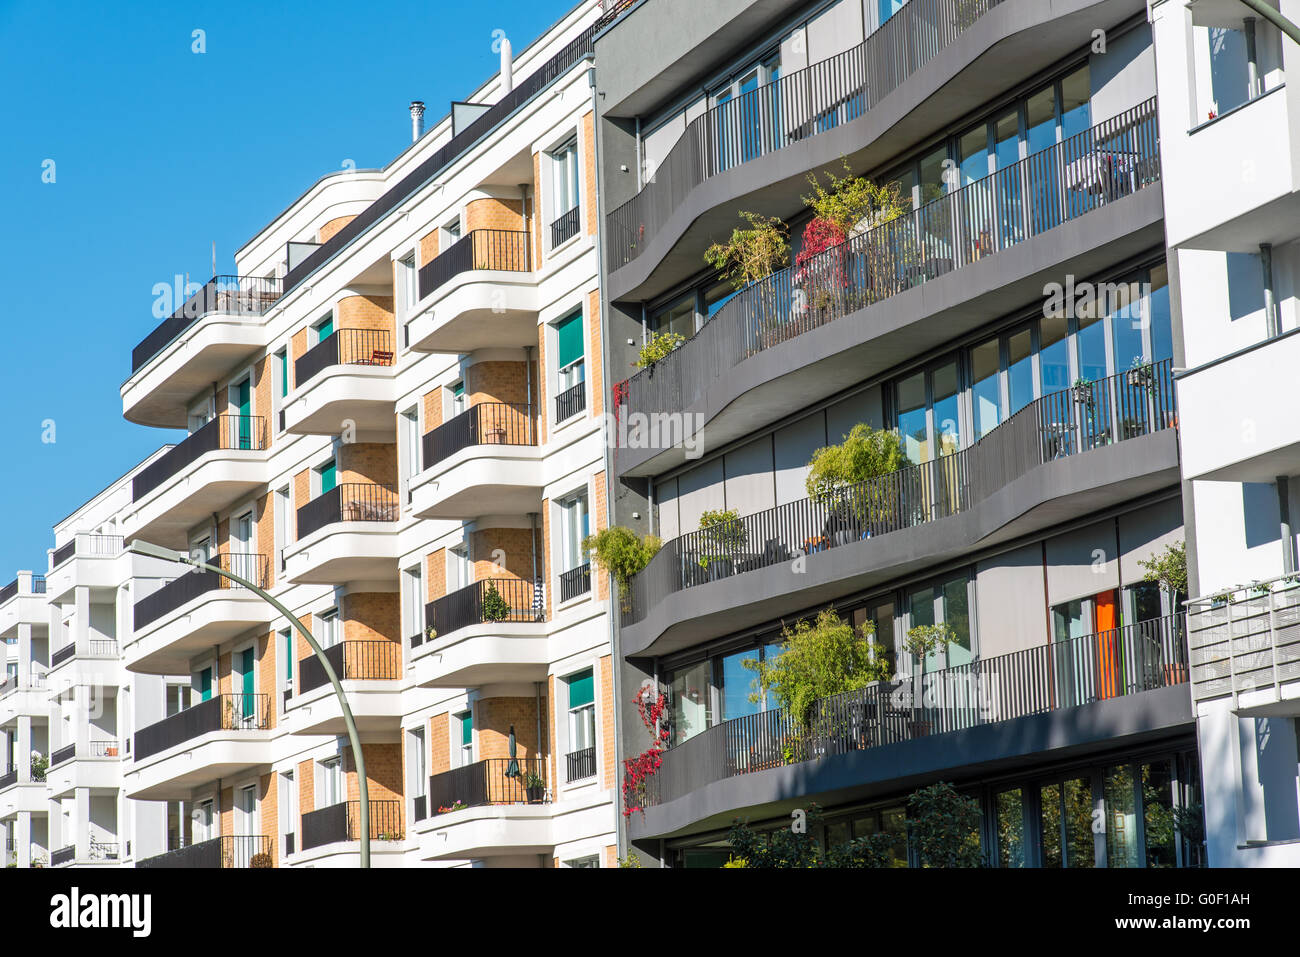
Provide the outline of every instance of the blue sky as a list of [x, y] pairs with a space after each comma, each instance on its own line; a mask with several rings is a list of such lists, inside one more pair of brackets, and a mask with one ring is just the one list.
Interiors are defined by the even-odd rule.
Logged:
[[[175, 434], [128, 424], [121, 416], [120, 387], [128, 374], [131, 348], [154, 327], [152, 286], [180, 273], [202, 283], [211, 275], [212, 243], [216, 244], [218, 273], [234, 273], [233, 252], [321, 176], [354, 161], [357, 168], [382, 167], [409, 143], [409, 100], [423, 99], [431, 122], [497, 71], [492, 31], [505, 30], [517, 52], [575, 5], [571, 0], [507, 0], [474, 4], [392, 1], [379, 6], [336, 0], [271, 4], [240, 1], [115, 4], [0, 0], [0, 276], [4, 295], [3, 344], [0, 495], [6, 505], [0, 529], [0, 585], [20, 569], [45, 570], [54, 525]], [[194, 30], [205, 30], [206, 53], [192, 53]], [[54, 161], [54, 183], [41, 181], [46, 159]]]

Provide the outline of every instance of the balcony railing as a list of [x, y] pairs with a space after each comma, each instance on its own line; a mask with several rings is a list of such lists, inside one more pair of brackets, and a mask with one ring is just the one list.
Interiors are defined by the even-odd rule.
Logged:
[[459, 768], [430, 776], [428, 798], [431, 817], [464, 807], [506, 804], [542, 803], [546, 796], [546, 784], [531, 788], [527, 786], [528, 775], [544, 780], [546, 769], [545, 761], [537, 756], [517, 759], [499, 758], [487, 759]]
[[418, 822], [424, 820], [428, 817], [427, 799], [427, 795], [419, 795], [413, 799], [413, 821]]
[[1164, 360], [1149, 367], [1149, 375], [1128, 372], [1099, 380], [1087, 387], [1053, 393], [1033, 401], [967, 448], [845, 489], [823, 500], [805, 498], [738, 519], [735, 525], [692, 532], [667, 542], [631, 583], [623, 617], [625, 625], [640, 621], [650, 608], [680, 590], [786, 562], [801, 554], [810, 554], [907, 529], [965, 512], [1041, 464], [1178, 426], [1171, 361]]
[[136, 346], [132, 354], [132, 372], [135, 373], [205, 315], [213, 313], [248, 315], [263, 315], [281, 295], [281, 280], [271, 277], [219, 275], [210, 280]]
[[[350, 680], [397, 679], [402, 677], [402, 657], [400, 644], [390, 641], [372, 640], [368, 641], [346, 641], [325, 649], [324, 653], [340, 680]], [[305, 693], [328, 684], [324, 668], [313, 653], [299, 661], [298, 679], [299, 693]]]
[[427, 469], [462, 450], [474, 446], [533, 446], [537, 444], [537, 437], [533, 422], [533, 410], [530, 405], [501, 403], [481, 403], [470, 408], [424, 435], [423, 440], [423, 465]]
[[[0, 606], [18, 596], [20, 592], [20, 581], [16, 579], [7, 585], [0, 589]], [[31, 579], [30, 591], [28, 594], [37, 595], [46, 593], [46, 577], [33, 575]]]
[[120, 757], [120, 747], [118, 741], [114, 739], [92, 741], [88, 742], [87, 749], [88, 756], [92, 758], [116, 758]]
[[[92, 639], [87, 641], [85, 658], [113, 658], [117, 656], [118, 646], [116, 640], [104, 639]], [[50, 664], [52, 668], [60, 665], [73, 658], [76, 653], [75, 643], [70, 643], [52, 652]]]
[[690, 123], [656, 169], [647, 171], [648, 181], [636, 196], [607, 215], [607, 246], [611, 270], [635, 259], [697, 186], [720, 173], [860, 118], [916, 71], [939, 54], [1001, 0], [911, 0], [861, 44], [710, 109]]
[[561, 423], [583, 412], [586, 407], [586, 381], [578, 383], [555, 396], [556, 416], [556, 422]]
[[551, 223], [551, 244], [552, 248], [559, 246], [577, 234], [580, 227], [580, 207], [576, 206], [564, 213]]
[[337, 486], [300, 507], [297, 513], [298, 539], [301, 540], [330, 525], [345, 522], [396, 522], [401, 515], [396, 491], [390, 486], [371, 483], [346, 483]]
[[50, 768], [55, 767], [74, 759], [76, 752], [75, 742], [52, 752], [50, 759]]
[[267, 448], [265, 418], [257, 416], [223, 415], [216, 417], [192, 433], [187, 438], [133, 477], [133, 500], [137, 502], [192, 464], [205, 454], [220, 450], [262, 451]]
[[425, 608], [425, 620], [441, 638], [468, 626], [493, 622], [539, 622], [545, 620], [545, 605], [544, 590], [540, 581], [496, 578], [481, 580], [428, 603]]
[[215, 869], [272, 867], [272, 837], [260, 835], [232, 835], [215, 838], [172, 850], [137, 862], [136, 866], [143, 868], [192, 868]]
[[120, 845], [116, 842], [90, 841], [88, 848], [89, 861], [118, 861], [120, 856]]
[[[220, 589], [231, 589], [246, 592], [243, 587], [212, 571], [195, 569], [168, 583], [136, 602], [133, 609], [135, 629], [142, 629], [199, 597]], [[239, 553], [225, 553], [207, 558], [207, 563], [239, 576], [264, 589], [269, 587], [269, 558], [264, 555]]]
[[56, 667], [73, 658], [75, 654], [75, 643], [70, 643], [55, 650], [51, 655], [50, 661], [51, 667]]
[[1182, 684], [1189, 680], [1185, 620], [1180, 614], [924, 673], [918, 672], [815, 702], [805, 726], [778, 708], [721, 722], [665, 751], [660, 769], [646, 780], [645, 807], [675, 800], [716, 781], [744, 774], [1006, 721]]
[[590, 561], [560, 574], [559, 579], [560, 602], [564, 602], [590, 591], [591, 583], [591, 570]]
[[566, 754], [567, 775], [566, 780], [572, 782], [596, 776], [596, 752], [594, 746]]
[[735, 294], [693, 337], [652, 366], [631, 377], [626, 384], [626, 413], [679, 412], [700, 401], [717, 376], [751, 357], [882, 300], [995, 254], [1160, 180], [1155, 98], [1141, 105], [901, 216], [853, 237], [799, 266], [783, 269]]
[[51, 562], [51, 569], [57, 568], [75, 556], [80, 557], [114, 557], [121, 553], [125, 543], [121, 536], [90, 534], [78, 534], [72, 540], [54, 551]]
[[220, 731], [252, 731], [268, 729], [269, 696], [265, 694], [222, 694], [211, 698], [137, 731], [134, 743], [134, 757], [137, 762], [208, 733]]
[[13, 768], [8, 771], [0, 775], [0, 790], [6, 789], [16, 784], [18, 777], [18, 772], [17, 768]]
[[1243, 693], [1255, 699], [1281, 700], [1283, 686], [1300, 680], [1300, 576], [1292, 575], [1234, 587], [1187, 602], [1193, 702], [1230, 697], [1235, 710]]
[[428, 296], [456, 276], [469, 271], [482, 270], [521, 272], [531, 272], [530, 239], [529, 233], [523, 230], [477, 229], [467, 234], [419, 270], [419, 294], [421, 298]]
[[[332, 843], [360, 840], [360, 801], [346, 801], [302, 814], [302, 849], [306, 850]], [[403, 800], [375, 800], [369, 800], [369, 836], [371, 841], [399, 841], [404, 839]]]
[[295, 384], [300, 388], [318, 374], [328, 367], [339, 365], [390, 367], [394, 365], [394, 356], [391, 333], [386, 330], [342, 329], [336, 331], [298, 358], [295, 363]]
[[51, 867], [57, 867], [72, 863], [75, 859], [75, 844], [57, 849], [51, 852], [50, 859]]

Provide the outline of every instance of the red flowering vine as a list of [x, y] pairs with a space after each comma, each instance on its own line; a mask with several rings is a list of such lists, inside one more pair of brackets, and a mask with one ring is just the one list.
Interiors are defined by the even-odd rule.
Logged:
[[650, 733], [653, 742], [650, 747], [639, 755], [624, 760], [625, 774], [623, 784], [624, 807], [623, 814], [627, 818], [636, 810], [644, 811], [648, 780], [662, 766], [662, 755], [666, 749], [670, 736], [667, 723], [662, 720], [668, 705], [668, 699], [663, 693], [657, 692], [653, 684], [647, 683], [638, 692], [633, 699], [644, 725]]
[[847, 287], [850, 283], [845, 266], [845, 244], [847, 236], [842, 228], [833, 221], [818, 217], [809, 222], [803, 232], [801, 248], [795, 259], [796, 269], [793, 278], [795, 284], [803, 286], [813, 305], [820, 305], [818, 301], [833, 293], [834, 289]]

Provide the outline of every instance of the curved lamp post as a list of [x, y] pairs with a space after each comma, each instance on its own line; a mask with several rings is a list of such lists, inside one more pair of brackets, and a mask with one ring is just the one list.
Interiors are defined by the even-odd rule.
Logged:
[[1300, 43], [1300, 27], [1280, 14], [1278, 10], [1273, 8], [1261, 0], [1239, 0], [1242, 4], [1248, 7], [1259, 16], [1271, 23], [1295, 42]]
[[368, 786], [364, 758], [355, 721], [339, 679], [324, 652], [307, 628], [282, 604], [261, 588], [249, 581], [229, 571], [188, 556], [183, 553], [146, 542], [135, 540], [127, 547], [128, 551], [144, 556], [182, 564], [214, 573], [252, 591], [283, 615], [306, 640], [325, 672], [340, 704], [357, 769], [359, 793], [360, 868], [370, 868], [370, 861]]

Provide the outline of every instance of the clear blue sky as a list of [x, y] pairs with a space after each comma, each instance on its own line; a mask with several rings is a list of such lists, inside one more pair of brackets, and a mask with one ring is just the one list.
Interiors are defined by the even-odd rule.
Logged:
[[[352, 160], [359, 169], [381, 167], [409, 144], [409, 100], [423, 99], [430, 123], [497, 71], [492, 31], [505, 30], [517, 52], [575, 5], [571, 0], [507, 0], [469, 4], [402, 0], [376, 5], [340, 0], [282, 3], [223, 2], [107, 3], [0, 0], [0, 283], [4, 302], [0, 491], [0, 586], [20, 568], [44, 572], [53, 525], [176, 434], [129, 424], [121, 416], [120, 387], [128, 374], [131, 348], [154, 327], [152, 286], [180, 273], [202, 282], [211, 274], [211, 243], [216, 242], [218, 273], [234, 273], [233, 252], [321, 176]], [[205, 30], [206, 53], [191, 52], [195, 29]], [[42, 183], [43, 162], [54, 159], [55, 183]], [[45, 420], [55, 422], [54, 443], [43, 442]]]

